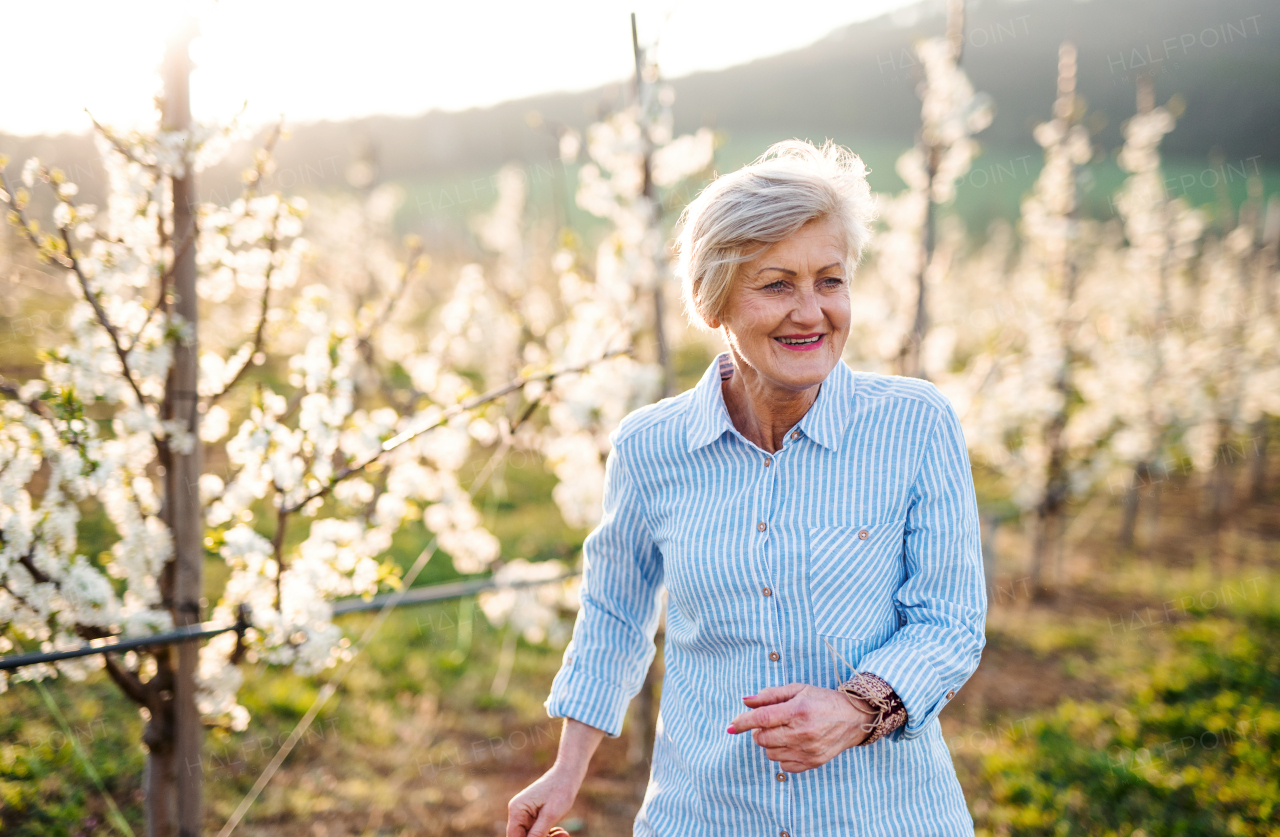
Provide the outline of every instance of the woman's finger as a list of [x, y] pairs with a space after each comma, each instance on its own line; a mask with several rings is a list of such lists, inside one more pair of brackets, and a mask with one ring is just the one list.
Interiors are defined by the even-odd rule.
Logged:
[[728, 729], [729, 733], [736, 734], [752, 729], [759, 729], [779, 726], [787, 723], [793, 715], [792, 711], [787, 703], [770, 705], [742, 713], [733, 720]]
[[539, 817], [528, 830], [528, 837], [551, 837], [551, 833], [555, 831], [559, 831], [563, 834], [563, 829], [559, 829], [551, 824], [559, 817], [551, 816], [547, 806], [544, 806]]
[[760, 729], [756, 729], [752, 733], [753, 739], [756, 744], [766, 748], [780, 748], [794, 746], [794, 731], [785, 726]]
[[775, 763], [786, 772], [795, 772], [797, 771], [787, 769], [794, 766], [796, 755], [795, 753], [785, 748], [774, 748], [776, 749], [766, 751], [770, 760]]
[[743, 698], [745, 704], [753, 708], [783, 702], [792, 698], [805, 688], [805, 683], [791, 683], [782, 686], [762, 688], [757, 694]]
[[528, 837], [532, 825], [535, 820], [535, 812], [521, 803], [517, 803], [509, 809], [506, 837]]

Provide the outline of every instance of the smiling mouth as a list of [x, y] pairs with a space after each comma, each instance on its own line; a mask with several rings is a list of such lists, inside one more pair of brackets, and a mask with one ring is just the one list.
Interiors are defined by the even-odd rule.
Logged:
[[820, 345], [825, 335], [823, 334], [812, 334], [810, 335], [801, 335], [773, 338], [778, 342], [790, 349], [797, 350], [807, 350], [815, 348]]

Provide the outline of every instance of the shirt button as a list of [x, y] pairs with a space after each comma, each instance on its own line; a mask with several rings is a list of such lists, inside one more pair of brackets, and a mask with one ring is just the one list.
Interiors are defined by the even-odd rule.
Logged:
[[763, 532], [767, 530], [767, 524], [762, 521], [757, 524], [758, 531]]
[[793, 441], [800, 439], [800, 433], [797, 431], [793, 431], [790, 437]]
[[764, 596], [768, 597], [772, 595], [772, 590], [767, 586], [761, 590]]
[[865, 529], [858, 532], [858, 538], [864, 540], [869, 536], [869, 532]]
[[771, 457], [765, 456], [767, 457], [764, 457], [763, 463], [765, 467], [769, 467], [771, 464]]
[[785, 782], [787, 777], [786, 777], [785, 773], [780, 772], [775, 775], [778, 782]]
[[949, 690], [946, 695], [946, 698], [949, 700], [955, 697], [955, 691], [953, 690]]
[[780, 655], [776, 652], [770, 652], [769, 657], [770, 661], [777, 661], [780, 659]]
[[790, 837], [789, 832], [785, 831], [787, 830], [782, 830], [780, 833], [780, 837]]

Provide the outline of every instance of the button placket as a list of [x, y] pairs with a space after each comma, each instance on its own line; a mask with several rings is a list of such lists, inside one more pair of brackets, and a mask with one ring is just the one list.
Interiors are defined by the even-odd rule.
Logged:
[[[762, 503], [758, 519], [762, 523], [767, 522], [766, 531], [757, 534], [756, 545], [760, 546], [763, 567], [765, 574], [759, 583], [760, 599], [768, 610], [768, 617], [765, 622], [764, 648], [767, 653], [763, 681], [771, 685], [785, 684], [788, 679], [781, 653], [783, 630], [779, 584], [786, 581], [789, 569], [779, 550], [784, 546], [775, 536], [778, 532], [778, 519], [771, 503], [773, 496], [783, 497], [782, 462], [788, 457], [786, 444], [784, 448], [772, 454], [766, 454], [759, 468], [765, 478], [760, 481]], [[781, 837], [791, 837], [790, 831], [783, 825], [791, 820], [791, 798], [788, 791], [793, 784], [777, 763], [770, 763], [774, 770], [777, 806], [776, 833]], [[773, 549], [773, 543], [779, 543], [779, 549]], [[784, 524], [783, 534], [788, 532]]]
[[786, 773], [775, 767], [774, 780], [774, 785], [777, 792], [777, 808], [776, 813], [778, 826], [780, 830], [780, 835], [789, 834], [780, 824], [790, 821], [790, 799], [787, 791], [790, 784]]
[[[772, 606], [779, 600], [773, 595], [774, 583], [772, 554], [774, 511], [772, 503], [780, 470], [775, 453], [759, 452], [761, 458], [757, 461], [756, 500], [756, 525], [757, 533], [754, 539], [753, 551], [757, 560], [753, 565], [760, 574], [757, 588], [761, 591], [760, 601], [766, 610], [763, 628], [762, 644], [768, 652], [768, 659], [771, 664], [780, 661], [779, 638], [782, 634], [777, 608]], [[785, 682], [785, 673], [780, 670], [774, 671], [765, 670], [763, 681], [769, 685], [780, 685]]]
[[[779, 469], [775, 467], [775, 455], [765, 454], [762, 458], [762, 465], [766, 474], [762, 482], [764, 500], [767, 510], [769, 500], [775, 493]], [[761, 562], [765, 570], [760, 589], [762, 599], [771, 599], [774, 593], [771, 569], [771, 563], [765, 553], [766, 560]], [[780, 626], [776, 625], [776, 613], [770, 609], [766, 611], [766, 621], [773, 626], [775, 635], [780, 635]], [[761, 520], [757, 527], [760, 532], [765, 532], [769, 529], [767, 523]], [[768, 609], [771, 602], [764, 602], [764, 606]], [[774, 644], [770, 638], [769, 645]], [[764, 548], [768, 550], [768, 543]]]

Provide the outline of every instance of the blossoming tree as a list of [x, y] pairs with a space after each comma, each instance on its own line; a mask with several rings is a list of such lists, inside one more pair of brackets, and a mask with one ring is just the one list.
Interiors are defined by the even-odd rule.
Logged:
[[[1185, 421], [1190, 407], [1188, 393], [1175, 370], [1187, 369], [1187, 332], [1169, 325], [1178, 321], [1192, 309], [1191, 261], [1204, 228], [1202, 215], [1183, 199], [1166, 196], [1158, 149], [1163, 136], [1174, 128], [1174, 116], [1168, 109], [1154, 106], [1152, 86], [1145, 78], [1139, 85], [1138, 111], [1123, 128], [1126, 141], [1119, 157], [1120, 164], [1130, 174], [1113, 201], [1125, 227], [1123, 275], [1126, 280], [1112, 290], [1119, 304], [1115, 321], [1103, 320], [1095, 347], [1106, 355], [1095, 359], [1094, 368], [1107, 369], [1109, 374], [1088, 376], [1081, 382], [1088, 402], [1111, 401], [1119, 427], [1110, 443], [1110, 456], [1131, 473], [1125, 493], [1120, 540], [1125, 547], [1133, 544], [1141, 487], [1155, 475], [1181, 421]], [[1110, 399], [1106, 390], [1119, 385], [1128, 393], [1125, 399]]]
[[[85, 639], [149, 634], [209, 617], [230, 622], [247, 607], [252, 626], [241, 635], [225, 632], [202, 647], [192, 642], [21, 669], [0, 683], [64, 674], [76, 679], [101, 666], [146, 718], [148, 823], [151, 834], [197, 833], [201, 824], [201, 721], [245, 729], [249, 715], [238, 702], [242, 662], [258, 659], [312, 675], [351, 654], [329, 604], [337, 597], [371, 594], [397, 574], [384, 557], [398, 528], [420, 518], [461, 573], [482, 573], [498, 558], [498, 542], [484, 527], [459, 474], [477, 442], [487, 445], [510, 431], [503, 400], [525, 391], [528, 402], [556, 402], [565, 372], [588, 372], [603, 352], [585, 333], [599, 324], [588, 311], [560, 326], [571, 338], [545, 341], [545, 351], [520, 353], [523, 344], [480, 332], [487, 290], [465, 271], [431, 338], [419, 346], [390, 325], [397, 300], [425, 263], [414, 247], [398, 265], [384, 253], [374, 271], [376, 292], [354, 306], [335, 284], [300, 287], [304, 201], [260, 193], [277, 130], [247, 175], [244, 195], [224, 207], [197, 201], [194, 176], [227, 149], [230, 133], [190, 124], [185, 42], [168, 55], [163, 125], [157, 133], [122, 136], [98, 127], [110, 189], [104, 212], [78, 202], [63, 173], [32, 160], [23, 168], [20, 186], [4, 181], [0, 193], [10, 220], [42, 261], [65, 273], [73, 294], [67, 343], [48, 348], [41, 378], [0, 384], [6, 398], [0, 416], [0, 652], [34, 641], [46, 649], [76, 647]], [[83, 508], [100, 508], [115, 532], [109, 551], [87, 556], [76, 532]], [[228, 579], [210, 614], [204, 613], [202, 563], [212, 556], [226, 563]], [[474, 350], [487, 351], [486, 375], [518, 374], [478, 394], [466, 376], [478, 358]], [[32, 216], [32, 189], [48, 188], [56, 201], [51, 232]], [[402, 393], [377, 385], [385, 366], [393, 361], [412, 381]], [[606, 354], [620, 355], [630, 348], [626, 332]], [[582, 411], [592, 412], [591, 391], [576, 395]], [[583, 358], [571, 371], [559, 364], [569, 355]], [[381, 332], [399, 338], [379, 347]], [[218, 467], [202, 468], [203, 453]], [[538, 442], [554, 445], [554, 431]]]

